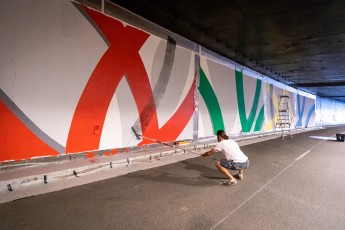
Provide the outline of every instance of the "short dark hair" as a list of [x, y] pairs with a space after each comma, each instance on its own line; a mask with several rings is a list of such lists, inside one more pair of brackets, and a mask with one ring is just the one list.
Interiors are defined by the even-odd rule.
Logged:
[[226, 134], [224, 130], [218, 130], [217, 132], [217, 136], [219, 136], [226, 140], [230, 139], [229, 138]]

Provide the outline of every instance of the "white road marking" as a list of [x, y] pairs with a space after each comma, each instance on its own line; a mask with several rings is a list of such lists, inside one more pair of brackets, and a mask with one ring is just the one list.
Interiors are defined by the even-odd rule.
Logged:
[[294, 160], [296, 161], [300, 160], [302, 158], [306, 155], [312, 151], [310, 150], [307, 151], [301, 155], [297, 158]]
[[274, 177], [264, 185], [252, 195], [246, 200], [241, 204], [233, 210], [225, 217], [221, 220], [215, 225], [209, 230], [212, 230], [216, 228], [216, 227], [228, 218], [245, 204], [249, 201], [257, 194], [278, 177], [291, 166], [299, 160], [305, 156], [309, 153], [315, 148], [327, 140], [323, 140], [302, 154], [286, 167]]

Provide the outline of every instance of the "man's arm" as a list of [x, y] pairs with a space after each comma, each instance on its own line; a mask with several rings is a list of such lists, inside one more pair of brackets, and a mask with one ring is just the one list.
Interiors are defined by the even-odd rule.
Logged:
[[200, 156], [202, 156], [206, 158], [216, 153], [217, 151], [218, 153], [218, 150], [214, 148], [210, 150], [211, 151], [205, 152], [205, 153]]

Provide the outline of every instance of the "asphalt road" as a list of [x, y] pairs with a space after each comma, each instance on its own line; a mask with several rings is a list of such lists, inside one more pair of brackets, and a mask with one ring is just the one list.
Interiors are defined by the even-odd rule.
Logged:
[[214, 168], [214, 161], [200, 157], [93, 183], [60, 191], [19, 200], [0, 205], [0, 229], [151, 229], [304, 229], [345, 229], [345, 143], [322, 138], [331, 136], [339, 132], [345, 132], [345, 126], [297, 134], [292, 138], [270, 140], [241, 147], [250, 160], [250, 168], [245, 171], [245, 179], [234, 186], [225, 186], [218, 182], [225, 177]]

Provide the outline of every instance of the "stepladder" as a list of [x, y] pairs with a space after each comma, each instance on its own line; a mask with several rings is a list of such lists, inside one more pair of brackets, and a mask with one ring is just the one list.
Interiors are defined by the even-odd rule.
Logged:
[[290, 97], [287, 95], [279, 95], [278, 109], [277, 113], [276, 124], [276, 131], [281, 131], [283, 140], [285, 136], [292, 138], [291, 127], [294, 123], [294, 116], [291, 109]]

